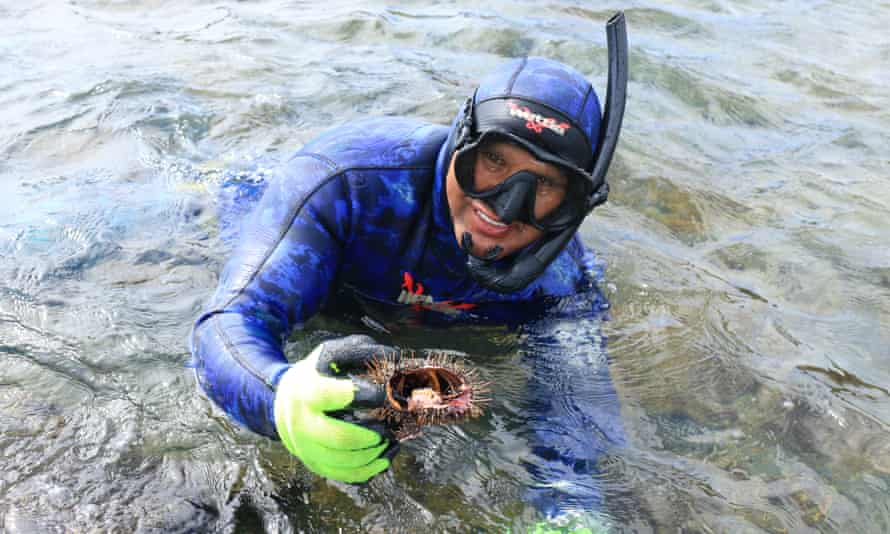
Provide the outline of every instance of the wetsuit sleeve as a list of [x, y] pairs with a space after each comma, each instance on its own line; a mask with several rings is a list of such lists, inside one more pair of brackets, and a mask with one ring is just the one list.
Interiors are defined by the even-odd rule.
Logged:
[[278, 381], [289, 365], [283, 353], [283, 344], [292, 331], [320, 309], [335, 279], [350, 228], [350, 206], [346, 181], [324, 161], [308, 157], [297, 157], [272, 179], [263, 197], [245, 221], [235, 251], [223, 271], [219, 285], [206, 311], [197, 319], [191, 341], [192, 360], [199, 383], [210, 398], [232, 418], [254, 431], [270, 437], [277, 437], [273, 413], [273, 400]]
[[529, 420], [528, 437], [531, 454], [526, 460], [526, 467], [534, 482], [526, 492], [526, 500], [549, 518], [563, 513], [600, 510], [603, 500], [597, 477], [597, 463], [603, 453], [626, 442], [620, 415], [619, 401], [610, 376], [609, 363], [601, 330], [606, 301], [594, 285], [581, 293], [562, 299], [549, 316], [523, 326], [523, 363], [529, 368], [531, 376], [525, 401], [525, 409]]

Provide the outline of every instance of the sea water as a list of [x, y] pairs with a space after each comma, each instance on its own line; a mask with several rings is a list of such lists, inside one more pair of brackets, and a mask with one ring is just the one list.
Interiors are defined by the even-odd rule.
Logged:
[[[498, 328], [463, 331], [457, 346], [452, 332], [404, 332], [395, 337], [401, 344], [465, 349], [495, 387], [489, 416], [465, 426], [433, 429], [403, 448], [390, 473], [362, 487], [330, 483], [309, 473], [278, 444], [236, 427], [199, 392], [188, 366], [188, 329], [213, 290], [231, 244], [217, 214], [227, 175], [252, 180], [331, 126], [373, 115], [406, 115], [448, 123], [479, 77], [507, 58], [538, 54], [567, 62], [586, 74], [603, 93], [606, 77], [605, 21], [619, 8], [627, 15], [631, 71], [625, 128], [610, 174], [611, 199], [585, 222], [581, 234], [606, 269], [601, 285], [612, 306], [602, 325], [629, 444], [604, 460], [599, 477], [607, 503], [602, 513], [616, 532], [890, 532], [890, 163], [890, 40], [886, 38], [890, 7], [886, 2], [672, 0], [597, 3], [557, 0], [545, 2], [193, 2], [76, 0], [0, 4], [0, 333], [0, 531], [11, 532], [339, 532], [520, 532], [537, 520], [521, 496], [530, 479], [522, 464], [530, 455], [523, 435], [521, 339]], [[318, 320], [293, 337], [287, 356], [297, 360], [320, 340], [352, 331], [346, 324]]]

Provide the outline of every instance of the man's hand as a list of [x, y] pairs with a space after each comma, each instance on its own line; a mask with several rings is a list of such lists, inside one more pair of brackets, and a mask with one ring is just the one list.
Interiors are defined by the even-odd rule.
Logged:
[[285, 447], [302, 461], [307, 468], [321, 476], [339, 481], [353, 483], [364, 482], [388, 468], [398, 446], [377, 431], [333, 417], [327, 413], [352, 408], [381, 406], [386, 398], [382, 387], [358, 378], [334, 378], [350, 369], [363, 369], [367, 361], [393, 349], [376, 343], [368, 336], [355, 335], [322, 343], [304, 359], [291, 366], [283, 375], [277, 387], [274, 403], [276, 429]]

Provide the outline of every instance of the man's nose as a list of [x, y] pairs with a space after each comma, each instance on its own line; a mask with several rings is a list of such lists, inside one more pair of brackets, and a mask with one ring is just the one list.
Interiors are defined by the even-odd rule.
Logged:
[[514, 221], [526, 218], [527, 214], [523, 213], [528, 210], [528, 200], [534, 192], [535, 176], [528, 172], [523, 171], [507, 179], [508, 186], [489, 200], [489, 204], [502, 223], [510, 224]]

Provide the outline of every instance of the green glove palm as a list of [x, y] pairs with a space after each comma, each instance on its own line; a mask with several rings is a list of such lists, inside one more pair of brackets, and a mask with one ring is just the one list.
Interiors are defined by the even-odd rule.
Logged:
[[333, 417], [329, 413], [361, 405], [367, 407], [382, 405], [385, 395], [381, 388], [365, 380], [334, 377], [349, 367], [363, 366], [368, 359], [379, 356], [386, 347], [376, 344], [368, 336], [350, 336], [322, 343], [305, 358], [285, 372], [278, 385], [274, 402], [274, 412], [277, 432], [287, 450], [300, 459], [308, 469], [324, 477], [348, 483], [364, 482], [389, 467], [391, 457], [395, 451], [379, 432]]

